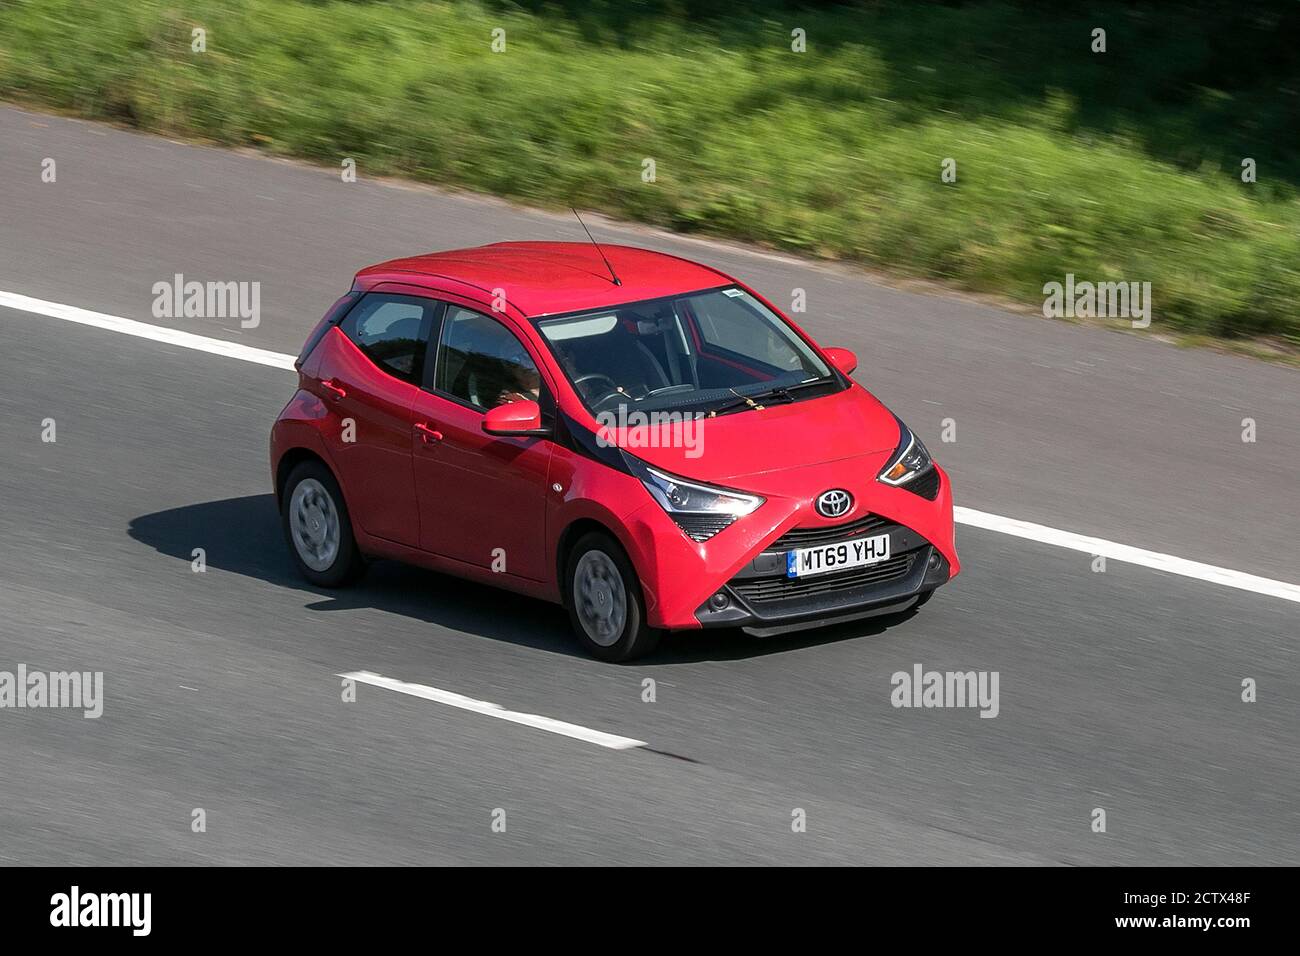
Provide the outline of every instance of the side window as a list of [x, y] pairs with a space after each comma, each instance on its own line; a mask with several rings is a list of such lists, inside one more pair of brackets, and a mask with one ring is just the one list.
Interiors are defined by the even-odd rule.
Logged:
[[444, 320], [437, 360], [435, 387], [483, 410], [511, 401], [540, 399], [541, 377], [530, 355], [515, 335], [501, 323], [482, 314], [455, 306], [449, 306]]
[[351, 291], [338, 299], [317, 324], [306, 340], [294, 364], [297, 369], [301, 368], [317, 345], [341, 315], [344, 315], [361, 296], [361, 293]]
[[369, 294], [355, 307], [340, 325], [341, 330], [381, 369], [399, 378], [416, 384], [420, 382], [429, 336], [438, 302], [411, 296], [380, 294]]

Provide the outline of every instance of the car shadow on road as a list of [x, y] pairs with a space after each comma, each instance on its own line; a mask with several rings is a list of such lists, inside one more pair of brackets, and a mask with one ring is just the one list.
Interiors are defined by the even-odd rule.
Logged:
[[[470, 634], [567, 655], [586, 657], [571, 634], [568, 616], [559, 606], [397, 562], [376, 561], [357, 584], [339, 591], [316, 588], [299, 577], [282, 536], [279, 515], [272, 495], [264, 494], [199, 503], [141, 516], [130, 521], [128, 535], [167, 556], [191, 563], [196, 542], [202, 543], [207, 566], [320, 597], [303, 605], [312, 612], [333, 612], [372, 608]], [[911, 615], [906, 612], [886, 618], [875, 618], [776, 637], [758, 638], [734, 629], [674, 633], [667, 636], [656, 653], [634, 664], [644, 666], [743, 659], [876, 635]]]

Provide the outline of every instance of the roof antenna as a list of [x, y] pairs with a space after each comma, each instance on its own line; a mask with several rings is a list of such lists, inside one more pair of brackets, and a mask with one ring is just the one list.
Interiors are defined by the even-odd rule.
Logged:
[[615, 286], [621, 286], [622, 284], [611, 264], [588, 229], [575, 208], [571, 206], [571, 211], [573, 211], [580, 224], [584, 229], [589, 239], [600, 255], [610, 274], [612, 281]]

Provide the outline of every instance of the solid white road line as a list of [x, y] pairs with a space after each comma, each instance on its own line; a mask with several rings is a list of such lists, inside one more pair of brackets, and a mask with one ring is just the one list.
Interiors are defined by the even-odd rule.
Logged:
[[[954, 507], [954, 518], [958, 523], [1137, 565], [1182, 576], [1300, 603], [1300, 586], [1075, 533], [963, 507]], [[273, 352], [6, 292], [0, 291], [0, 306], [104, 329], [255, 363], [292, 370], [295, 356]]]
[[0, 291], [0, 306], [81, 324], [195, 350], [292, 371], [296, 356], [283, 354], [173, 329], [6, 292]]
[[1047, 544], [1208, 582], [1300, 603], [1300, 586], [1109, 541], [954, 505], [954, 519], [959, 523]]
[[366, 671], [359, 671], [337, 675], [344, 678], [485, 715], [566, 736], [611, 749], [622, 750], [647, 746], [646, 742], [603, 732], [542, 716], [507, 710], [494, 703], [472, 699], [461, 695], [424, 685], [405, 682]]

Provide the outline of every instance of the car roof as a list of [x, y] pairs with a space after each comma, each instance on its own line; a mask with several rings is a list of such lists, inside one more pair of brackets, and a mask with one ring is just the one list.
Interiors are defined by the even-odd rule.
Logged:
[[721, 271], [671, 255], [622, 245], [601, 245], [622, 284], [615, 286], [594, 244], [581, 242], [503, 242], [471, 248], [439, 252], [387, 261], [362, 270], [356, 275], [357, 288], [369, 289], [383, 280], [446, 290], [447, 282], [468, 284], [491, 298], [497, 289], [504, 289], [507, 301], [529, 317], [607, 307], [636, 301], [718, 287], [735, 281]]

